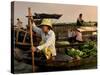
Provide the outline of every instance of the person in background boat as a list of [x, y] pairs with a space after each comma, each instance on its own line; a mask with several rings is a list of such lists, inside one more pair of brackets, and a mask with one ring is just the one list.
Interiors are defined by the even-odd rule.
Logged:
[[18, 18], [17, 17], [17, 22], [16, 26], [19, 28], [22, 28], [22, 24], [23, 22]]
[[73, 42], [74, 41], [75, 33], [73, 29], [69, 29], [68, 32], [68, 40], [69, 42]]
[[83, 42], [82, 35], [83, 34], [79, 31], [81, 30], [75, 29], [75, 41], [80, 43]]
[[77, 21], [77, 26], [82, 26], [83, 25], [84, 21], [82, 18], [83, 14], [81, 13], [80, 13], [78, 18]]
[[42, 37], [42, 40], [39, 46], [35, 47], [32, 48], [33, 52], [36, 51], [42, 51], [46, 57], [47, 60], [51, 59], [54, 60], [56, 55], [55, 42], [55, 34], [53, 30], [52, 29], [51, 19], [43, 19], [41, 25], [40, 23], [40, 28], [36, 26], [34, 22], [33, 23], [33, 29], [36, 33]]

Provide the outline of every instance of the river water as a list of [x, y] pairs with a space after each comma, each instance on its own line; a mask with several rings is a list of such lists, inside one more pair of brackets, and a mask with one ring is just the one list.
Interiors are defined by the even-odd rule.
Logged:
[[[70, 63], [63, 63], [55, 62], [56, 65], [53, 64], [52, 66], [52, 64], [47, 66], [42, 66], [36, 67], [35, 73], [36, 72], [45, 72], [58, 71], [62, 71], [75, 70], [88, 69], [96, 69], [97, 67], [97, 59], [92, 57], [90, 58], [88, 58], [84, 59], [78, 63], [74, 62], [74, 63], [68, 62]], [[30, 64], [28, 64], [22, 61], [17, 61], [15, 58], [14, 63], [14, 73], [32, 73], [32, 65]], [[74, 66], [69, 66], [68, 68], [68, 65], [73, 65], [74, 64]], [[79, 65], [78, 66], [77, 64], [81, 64]], [[75, 66], [75, 63], [77, 65]]]

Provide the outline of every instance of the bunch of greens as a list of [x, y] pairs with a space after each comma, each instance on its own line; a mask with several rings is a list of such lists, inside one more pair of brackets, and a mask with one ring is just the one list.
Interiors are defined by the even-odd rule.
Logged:
[[78, 49], [70, 48], [72, 49], [68, 49], [67, 51], [67, 55], [68, 55], [72, 57], [77, 58], [77, 57], [80, 58], [83, 54], [83, 52]]
[[82, 57], [88, 57], [93, 56], [97, 56], [97, 45], [96, 41], [89, 41], [87, 42], [83, 45], [79, 47], [81, 48], [79, 48], [83, 53]]
[[65, 52], [66, 54], [74, 58], [78, 58], [76, 57], [80, 58], [84, 58], [92, 56], [95, 57], [97, 56], [97, 45], [96, 41], [87, 41], [89, 42], [85, 42], [83, 46], [82, 44], [79, 49], [71, 48], [72, 49], [67, 49]]

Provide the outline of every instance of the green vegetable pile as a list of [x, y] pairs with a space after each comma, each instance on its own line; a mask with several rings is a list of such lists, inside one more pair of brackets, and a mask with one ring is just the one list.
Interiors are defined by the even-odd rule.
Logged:
[[82, 55], [83, 58], [86, 57], [94, 56], [95, 58], [97, 55], [97, 45], [96, 41], [87, 41], [84, 45], [80, 46], [79, 50], [80, 49], [83, 53], [83, 57]]
[[77, 49], [71, 48], [73, 49], [68, 49], [68, 55], [72, 56], [73, 57], [78, 56], [82, 56], [83, 54], [83, 52]]
[[74, 58], [76, 58], [80, 59], [80, 58], [83, 54], [83, 52], [78, 49], [70, 48], [72, 49], [68, 49], [67, 54], [68, 55]]
[[70, 56], [74, 58], [84, 58], [92, 56], [95, 57], [97, 56], [97, 45], [96, 41], [87, 41], [89, 42], [85, 42], [84, 45], [82, 45], [77, 49], [74, 48], [68, 49], [67, 50], [65, 53]]

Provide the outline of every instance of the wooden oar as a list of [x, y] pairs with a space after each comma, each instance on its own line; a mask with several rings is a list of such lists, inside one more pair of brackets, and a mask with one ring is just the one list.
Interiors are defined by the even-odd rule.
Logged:
[[[28, 20], [28, 24], [30, 27], [30, 36], [31, 48], [32, 49], [34, 45], [33, 44], [32, 30], [32, 19], [31, 8], [28, 8], [28, 17], [29, 15]], [[34, 59], [34, 52], [32, 50], [32, 66], [33, 72], [35, 72], [35, 68]]]

